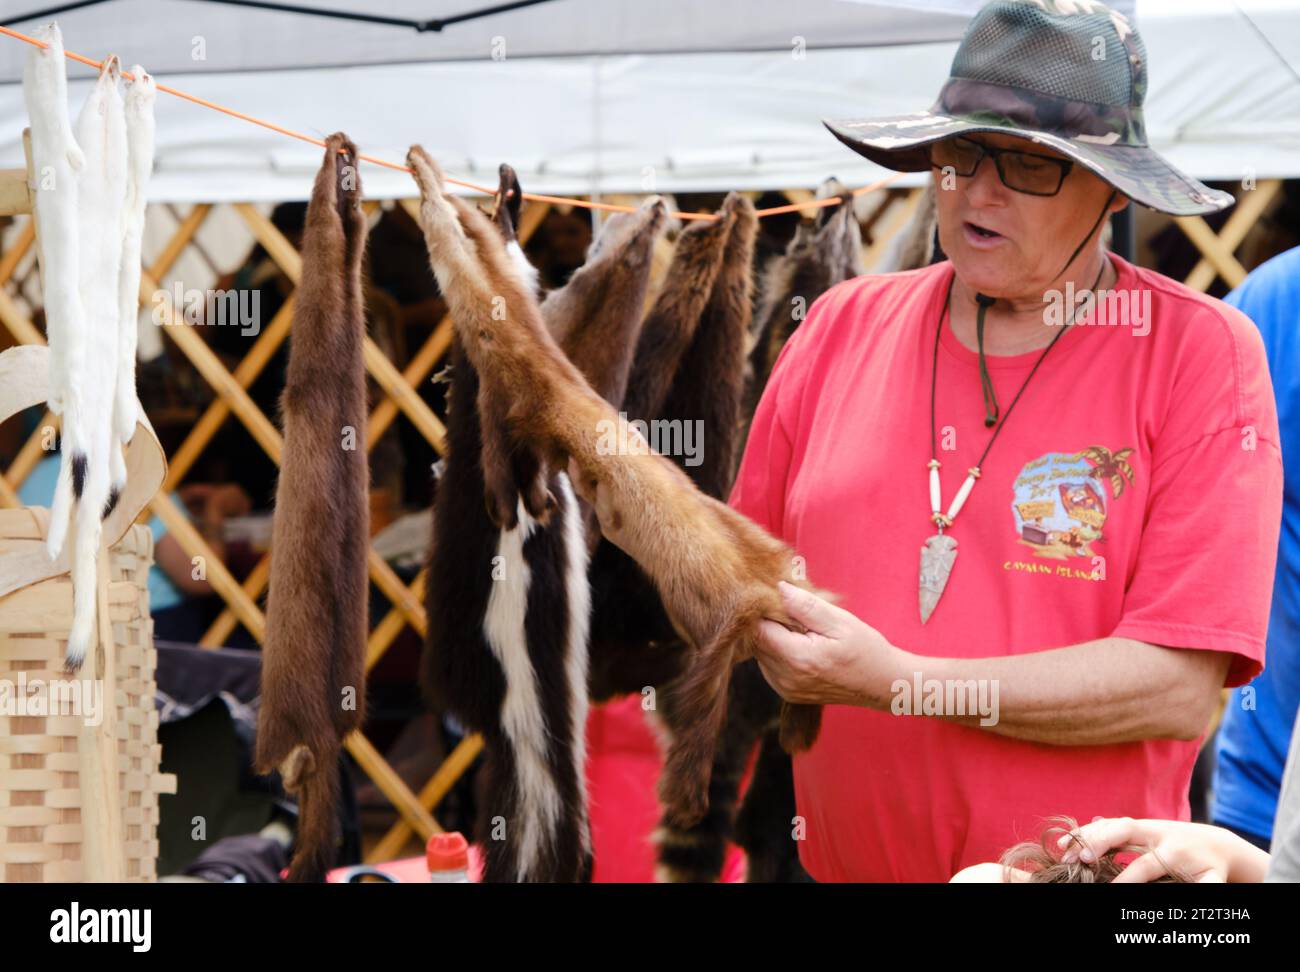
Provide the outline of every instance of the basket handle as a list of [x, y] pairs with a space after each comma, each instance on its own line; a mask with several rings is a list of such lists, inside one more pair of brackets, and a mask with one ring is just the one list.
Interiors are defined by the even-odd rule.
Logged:
[[[104, 522], [103, 533], [105, 546], [111, 547], [121, 539], [163, 484], [167, 470], [166, 456], [142, 407], [139, 407], [136, 431], [126, 449], [127, 484], [114, 510]], [[0, 423], [24, 409], [46, 403], [49, 391], [49, 347], [42, 345], [21, 345], [0, 352]], [[57, 561], [50, 560], [43, 544], [29, 551], [0, 557], [0, 596], [69, 571], [66, 545]], [[48, 515], [43, 511], [35, 517], [43, 535], [48, 524]]]

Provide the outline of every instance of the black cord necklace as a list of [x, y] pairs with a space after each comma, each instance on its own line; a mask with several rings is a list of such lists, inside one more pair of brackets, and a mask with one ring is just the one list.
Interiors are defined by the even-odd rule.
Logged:
[[[937, 530], [936, 534], [926, 540], [921, 551], [919, 586], [920, 617], [923, 624], [928, 620], [945, 588], [957, 553], [957, 541], [943, 531], [953, 523], [981, 474], [981, 468], [996, 439], [1034, 375], [1050, 351], [1073, 324], [1079, 308], [1078, 301], [1071, 310], [1070, 317], [1039, 356], [1005, 412], [997, 422], [976, 464], [968, 469], [968, 474], [946, 513], [942, 511], [940, 490], [935, 411], [938, 351], [944, 322], [951, 315], [949, 307], [955, 274], [949, 282], [935, 338], [932, 368], [931, 397], [931, 458], [928, 464], [931, 519]], [[987, 403], [991, 395], [991, 381], [984, 366], [981, 341], [981, 377]], [[1093, 296], [1109, 262], [1104, 256], [1102, 265], [1092, 285], [1085, 293]], [[981, 294], [979, 317], [981, 326], [985, 310], [993, 301]]]

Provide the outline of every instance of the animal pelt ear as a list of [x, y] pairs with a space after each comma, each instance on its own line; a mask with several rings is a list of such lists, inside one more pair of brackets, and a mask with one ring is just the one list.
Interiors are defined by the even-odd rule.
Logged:
[[503, 239], [508, 243], [517, 239], [517, 229], [522, 208], [522, 190], [516, 173], [510, 165], [503, 163], [499, 167], [499, 186], [494, 198], [494, 220], [500, 231]]

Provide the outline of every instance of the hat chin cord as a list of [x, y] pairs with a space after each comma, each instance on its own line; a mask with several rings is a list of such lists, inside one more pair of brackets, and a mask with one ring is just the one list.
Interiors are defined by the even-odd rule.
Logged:
[[[975, 300], [978, 306], [976, 321], [976, 331], [981, 382], [986, 412], [984, 423], [986, 427], [992, 427], [998, 422], [999, 408], [986, 362], [984, 348], [984, 334], [985, 316], [987, 309], [995, 303], [997, 298], [981, 293], [976, 293]], [[1099, 215], [1086, 235], [1073, 252], [1056, 276], [1062, 276], [1094, 234], [1106, 215], [1117, 191], [1113, 188]]]

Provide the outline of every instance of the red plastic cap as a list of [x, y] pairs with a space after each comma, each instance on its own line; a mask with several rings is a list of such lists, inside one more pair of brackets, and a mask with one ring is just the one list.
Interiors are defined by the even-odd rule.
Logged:
[[464, 836], [459, 832], [433, 834], [426, 844], [426, 858], [429, 872], [464, 869], [468, 870], [469, 859], [468, 854], [468, 844]]

